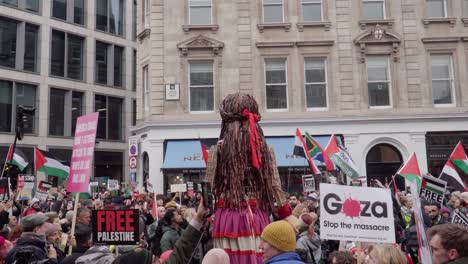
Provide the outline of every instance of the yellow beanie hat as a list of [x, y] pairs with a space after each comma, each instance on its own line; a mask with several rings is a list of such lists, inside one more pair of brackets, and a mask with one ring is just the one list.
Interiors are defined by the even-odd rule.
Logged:
[[273, 222], [266, 226], [261, 235], [262, 239], [274, 247], [284, 252], [294, 252], [296, 248], [296, 238], [295, 233], [292, 227], [288, 222], [282, 220], [280, 221]]

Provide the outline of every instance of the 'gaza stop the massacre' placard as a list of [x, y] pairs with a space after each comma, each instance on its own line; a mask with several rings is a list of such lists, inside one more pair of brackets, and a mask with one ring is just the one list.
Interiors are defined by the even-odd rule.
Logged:
[[129, 209], [131, 210], [93, 210], [93, 243], [96, 244], [129, 245], [136, 245], [139, 241], [139, 210]]
[[370, 242], [385, 243], [394, 243], [395, 239], [393, 210], [390, 189], [360, 187], [326, 184], [320, 184], [320, 192], [321, 196], [320, 205], [320, 234], [322, 239], [340, 240]]

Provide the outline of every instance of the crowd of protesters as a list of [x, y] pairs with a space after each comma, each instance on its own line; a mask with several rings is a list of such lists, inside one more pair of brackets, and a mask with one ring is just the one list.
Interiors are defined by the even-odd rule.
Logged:
[[[143, 264], [152, 263], [230, 263], [228, 254], [223, 249], [213, 248], [210, 225], [215, 216], [212, 209], [206, 208], [201, 191], [190, 197], [185, 193], [183, 197], [158, 195], [154, 198], [151, 194], [140, 193], [127, 198], [122, 192], [113, 197], [109, 191], [100, 193], [94, 198], [79, 200], [74, 234], [70, 235], [72, 221], [74, 217], [73, 196], [59, 188], [44, 201], [33, 198], [25, 204], [11, 199], [0, 204], [0, 263], [13, 264], [40, 263], [61, 264], [84, 263], [88, 264], [121, 263]], [[320, 236], [320, 192], [289, 194], [289, 202], [293, 214], [298, 219], [296, 224], [281, 220], [273, 209], [270, 218], [271, 223], [260, 233], [262, 241], [259, 247], [263, 252], [263, 263], [332, 263], [336, 264], [369, 263], [387, 264], [418, 263], [418, 249], [420, 244], [416, 231], [413, 205], [410, 193], [400, 192], [394, 199], [394, 212], [396, 239], [396, 244], [374, 244], [343, 241], [323, 240]], [[455, 264], [468, 263], [468, 229], [464, 226], [450, 223], [455, 209], [467, 214], [468, 192], [453, 192], [446, 194], [444, 205], [423, 202], [421, 210], [434, 264], [450, 263]], [[105, 209], [131, 209], [140, 210], [139, 229], [139, 246], [92, 245], [92, 210]]]

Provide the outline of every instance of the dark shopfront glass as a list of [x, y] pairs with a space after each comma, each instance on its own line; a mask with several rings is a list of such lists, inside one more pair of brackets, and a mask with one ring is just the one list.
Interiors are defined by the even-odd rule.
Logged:
[[123, 180], [123, 152], [101, 151], [95, 151], [94, 164], [94, 177], [108, 177], [111, 179], [115, 179], [121, 181]]
[[[440, 174], [451, 153], [460, 140], [462, 141], [464, 146], [465, 150], [468, 149], [468, 131], [458, 131], [456, 132], [428, 132], [426, 135], [426, 145], [427, 153], [428, 169], [430, 174], [436, 177], [438, 177]], [[468, 175], [463, 174], [461, 170], [457, 170], [462, 178], [466, 181], [468, 179]]]

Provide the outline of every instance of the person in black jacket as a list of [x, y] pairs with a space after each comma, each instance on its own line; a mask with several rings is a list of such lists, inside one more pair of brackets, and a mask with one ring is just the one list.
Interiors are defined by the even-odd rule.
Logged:
[[77, 224], [75, 230], [75, 235], [76, 244], [77, 244], [72, 250], [72, 254], [66, 257], [61, 263], [62, 264], [74, 264], [76, 260], [77, 259], [83, 255], [84, 255], [87, 250], [92, 246], [92, 231], [90, 227], [86, 225], [81, 224]]
[[32, 214], [23, 218], [21, 222], [24, 231], [19, 239], [16, 241], [16, 246], [8, 253], [5, 264], [23, 264], [39, 261], [44, 264], [57, 264], [57, 253], [52, 245], [48, 245], [45, 236], [46, 229], [45, 224], [48, 218], [44, 215], [40, 214]]

